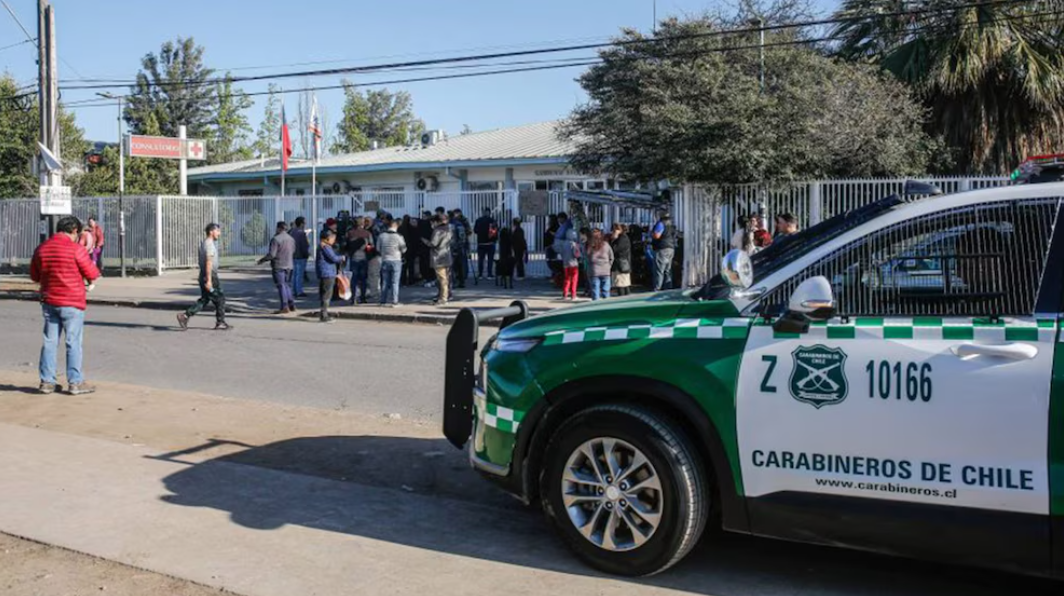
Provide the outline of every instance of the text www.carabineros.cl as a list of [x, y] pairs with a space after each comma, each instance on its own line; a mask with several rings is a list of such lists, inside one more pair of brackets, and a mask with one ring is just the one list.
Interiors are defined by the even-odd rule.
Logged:
[[857, 482], [841, 480], [818, 478], [814, 480], [818, 486], [824, 487], [896, 494], [902, 494], [935, 498], [954, 499], [958, 496], [956, 489], [942, 490], [933, 488], [915, 487], [892, 483], [870, 482]]

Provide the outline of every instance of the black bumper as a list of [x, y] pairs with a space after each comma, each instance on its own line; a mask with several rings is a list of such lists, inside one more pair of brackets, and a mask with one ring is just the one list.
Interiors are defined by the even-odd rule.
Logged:
[[528, 305], [522, 301], [515, 301], [508, 307], [481, 311], [465, 308], [460, 311], [447, 337], [445, 363], [443, 431], [448, 441], [458, 448], [463, 448], [471, 435], [473, 422], [473, 393], [476, 381], [476, 365], [480, 324], [502, 318], [499, 324], [500, 330], [528, 317]]

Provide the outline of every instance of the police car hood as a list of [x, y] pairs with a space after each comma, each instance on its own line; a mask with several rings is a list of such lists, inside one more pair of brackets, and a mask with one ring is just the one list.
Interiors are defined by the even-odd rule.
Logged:
[[696, 290], [677, 290], [642, 295], [628, 298], [615, 298], [585, 303], [533, 316], [501, 331], [500, 338], [538, 338], [557, 331], [577, 331], [600, 327], [618, 327], [643, 325], [658, 326], [672, 323], [694, 305], [698, 304], [700, 314], [704, 316], [715, 314], [730, 316], [734, 314], [734, 306], [728, 301], [697, 303], [691, 296]]

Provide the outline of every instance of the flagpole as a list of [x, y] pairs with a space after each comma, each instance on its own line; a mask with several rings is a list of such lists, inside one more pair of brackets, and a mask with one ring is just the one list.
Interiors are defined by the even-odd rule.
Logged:
[[281, 94], [282, 119], [281, 128], [281, 144], [280, 148], [281, 170], [281, 196], [285, 196], [285, 184], [286, 168], [284, 167], [285, 155], [284, 156], [285, 150], [283, 138], [284, 138], [284, 130], [285, 124], [283, 114], [284, 116], [284, 95], [282, 89]]

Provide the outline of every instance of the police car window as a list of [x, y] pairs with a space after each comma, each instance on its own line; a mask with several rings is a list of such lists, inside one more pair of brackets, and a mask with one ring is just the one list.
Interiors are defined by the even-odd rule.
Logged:
[[812, 276], [823, 275], [832, 285], [839, 315], [925, 315], [936, 316], [1027, 315], [1032, 314], [1060, 198], [972, 206], [909, 220], [861, 239], [836, 251], [769, 292], [761, 299], [761, 304], [771, 308], [785, 303], [798, 284]]

